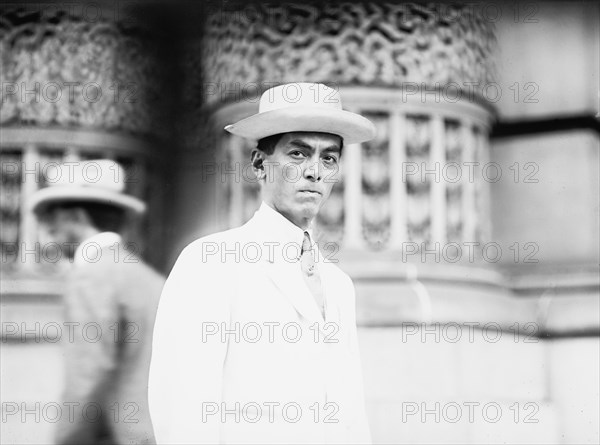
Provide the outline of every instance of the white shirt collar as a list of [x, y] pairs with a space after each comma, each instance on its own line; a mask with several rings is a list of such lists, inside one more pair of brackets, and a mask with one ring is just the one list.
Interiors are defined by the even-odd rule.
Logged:
[[[304, 230], [293, 223], [283, 215], [263, 201], [255, 214], [254, 220], [260, 227], [266, 238], [271, 242], [277, 243], [275, 251], [281, 252], [281, 249], [293, 243], [296, 247], [299, 259], [300, 252], [304, 238], [304, 231], [308, 232], [313, 247], [315, 244], [312, 225], [308, 229]], [[292, 256], [292, 246], [290, 246], [288, 251], [286, 248], [286, 257]]]
[[73, 261], [75, 265], [81, 265], [87, 263], [93, 263], [99, 261], [102, 254], [102, 249], [108, 247], [121, 243], [121, 236], [114, 232], [100, 232], [86, 239], [76, 248]]
[[263, 217], [269, 220], [272, 225], [269, 229], [275, 229], [280, 235], [288, 237], [290, 241], [294, 241], [299, 237], [301, 241], [304, 236], [304, 232], [308, 231], [312, 241], [313, 233], [312, 225], [305, 230], [296, 225], [279, 212], [263, 201], [262, 202], [258, 212], [263, 214]]

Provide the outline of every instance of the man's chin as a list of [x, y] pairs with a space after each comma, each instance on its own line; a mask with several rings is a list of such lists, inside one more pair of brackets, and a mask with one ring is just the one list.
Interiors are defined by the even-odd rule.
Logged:
[[317, 216], [321, 206], [321, 200], [304, 200], [299, 203], [298, 207], [303, 216], [311, 219]]

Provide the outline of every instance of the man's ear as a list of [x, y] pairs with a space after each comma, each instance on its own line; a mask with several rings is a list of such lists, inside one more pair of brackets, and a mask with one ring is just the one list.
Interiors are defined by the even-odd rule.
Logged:
[[251, 153], [251, 162], [255, 173], [258, 179], [262, 179], [265, 174], [265, 165], [264, 167], [265, 156], [264, 152], [255, 148]]

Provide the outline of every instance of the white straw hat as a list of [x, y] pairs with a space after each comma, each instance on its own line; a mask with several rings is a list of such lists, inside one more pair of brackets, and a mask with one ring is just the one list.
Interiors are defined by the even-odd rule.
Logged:
[[145, 203], [139, 199], [124, 193], [125, 187], [125, 172], [122, 166], [116, 162], [108, 160], [89, 160], [91, 161], [73, 162], [49, 165], [45, 170], [45, 175], [48, 186], [37, 191], [32, 195], [29, 205], [32, 210], [39, 211], [51, 203], [76, 201], [102, 203], [112, 205], [141, 215], [146, 209]]
[[350, 144], [368, 141], [375, 137], [375, 128], [371, 121], [358, 114], [343, 110], [340, 95], [338, 91], [323, 84], [302, 82], [285, 84], [268, 89], [262, 94], [259, 104], [259, 112], [236, 123], [226, 126], [225, 130], [233, 134], [256, 141], [265, 137], [281, 133], [296, 132], [322, 132], [341, 136], [345, 144]]

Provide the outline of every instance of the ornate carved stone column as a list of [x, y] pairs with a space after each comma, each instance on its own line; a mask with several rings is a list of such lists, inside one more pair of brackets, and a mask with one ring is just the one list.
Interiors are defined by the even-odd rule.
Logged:
[[[123, 2], [13, 3], [0, 6], [0, 77], [2, 81], [2, 100], [0, 104], [0, 276], [0, 298], [2, 310], [2, 375], [8, 384], [3, 386], [3, 396], [29, 411], [61, 399], [65, 338], [67, 323], [83, 321], [65, 319], [61, 296], [65, 282], [62, 272], [71, 264], [52, 243], [42, 244], [38, 241], [37, 222], [27, 205], [28, 198], [39, 188], [47, 186], [45, 175], [52, 164], [99, 158], [115, 159], [125, 166], [127, 191], [148, 202], [148, 215], [137, 225], [131, 225], [125, 239], [130, 247], [157, 265], [162, 262], [166, 243], [162, 231], [163, 218], [164, 159], [158, 149], [168, 130], [164, 104], [168, 99], [162, 87], [161, 77], [165, 63], [157, 53], [158, 44], [133, 11], [121, 9]], [[43, 417], [33, 421], [3, 422], [3, 430], [17, 443], [36, 437], [40, 442], [53, 443], [56, 421]], [[12, 341], [10, 326], [18, 326], [28, 334]]]
[[[162, 235], [156, 222], [161, 211], [161, 202], [149, 176], [162, 176], [157, 145], [169, 133], [161, 84], [164, 72], [155, 41], [133, 10], [113, 9], [114, 5], [88, 4], [57, 5], [47, 4], [13, 5], [2, 8], [0, 16], [0, 38], [2, 93], [0, 108], [0, 159], [2, 167], [1, 206], [2, 223], [1, 242], [3, 272], [19, 277], [26, 275], [51, 275], [60, 253], [37, 243], [36, 223], [26, 206], [27, 199], [36, 189], [46, 186], [44, 174], [49, 163], [111, 157], [123, 164], [127, 171], [126, 185], [131, 193], [149, 202], [149, 214], [143, 226], [134, 228], [129, 236], [139, 254], [142, 249], [142, 240], [161, 246]], [[19, 288], [31, 290], [36, 286], [16, 279]], [[149, 219], [154, 219], [152, 231], [148, 225]]]

